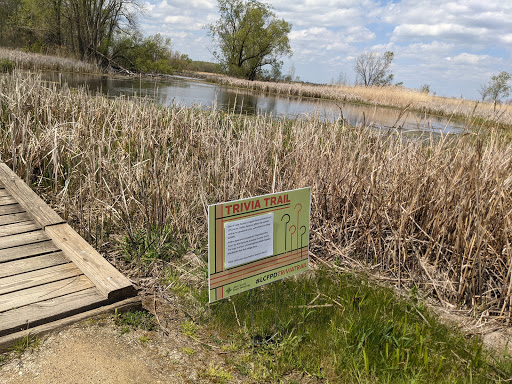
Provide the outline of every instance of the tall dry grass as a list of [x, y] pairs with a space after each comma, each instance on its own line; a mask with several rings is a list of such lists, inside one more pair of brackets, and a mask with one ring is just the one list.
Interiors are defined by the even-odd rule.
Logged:
[[98, 65], [78, 60], [72, 58], [47, 55], [0, 47], [0, 59], [7, 59], [12, 61], [16, 68], [32, 71], [39, 71], [44, 70], [82, 73], [100, 73], [104, 72]]
[[258, 81], [249, 81], [225, 76], [213, 75], [203, 75], [207, 80], [229, 86], [247, 89], [252, 91], [267, 92], [284, 95], [303, 97], [322, 98], [342, 102], [367, 103], [380, 106], [388, 106], [416, 111], [423, 113], [445, 116], [466, 121], [470, 124], [479, 124], [485, 121], [502, 124], [508, 126], [512, 125], [512, 106], [505, 104], [497, 106], [496, 111], [492, 103], [483, 103], [472, 100], [442, 97], [406, 88], [393, 86], [385, 87], [372, 87], [337, 85], [318, 85], [295, 83], [277, 83]]
[[289, 121], [235, 115], [217, 111], [177, 107], [163, 108], [142, 100], [110, 99], [43, 83], [36, 77], [14, 73], [0, 78], [0, 157], [37, 189], [76, 228], [101, 248], [110, 241], [110, 250], [121, 235], [132, 235], [142, 228], [167, 228], [172, 231], [173, 241], [182, 242], [204, 255], [207, 229], [206, 208], [208, 204], [299, 187], [312, 186], [312, 252], [341, 267], [370, 266], [373, 272], [387, 275], [403, 284], [414, 284], [430, 291], [443, 302], [471, 307], [487, 316], [509, 320], [512, 316], [512, 146], [494, 131], [485, 136], [467, 135], [442, 139], [405, 140], [398, 135], [347, 126], [342, 122], [328, 123], [315, 120]]

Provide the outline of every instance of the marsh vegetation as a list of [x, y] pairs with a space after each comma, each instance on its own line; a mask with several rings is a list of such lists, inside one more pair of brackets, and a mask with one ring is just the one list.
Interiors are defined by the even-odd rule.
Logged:
[[[316, 119], [288, 120], [177, 106], [164, 107], [143, 99], [111, 98], [42, 81], [40, 77], [15, 70], [0, 77], [0, 159], [7, 163], [107, 258], [146, 285], [176, 290], [176, 295], [188, 295], [190, 283], [198, 293], [193, 305], [199, 306], [205, 282], [201, 262], [194, 269], [200, 277], [187, 282], [178, 261], [186, 254], [206, 260], [207, 204], [306, 186], [312, 186], [311, 253], [317, 262], [328, 265], [333, 278], [314, 281], [315, 287], [294, 296], [307, 307], [319, 292], [359, 312], [369, 303], [367, 294], [356, 290], [352, 281], [339, 279], [338, 271], [362, 272], [385, 280], [402, 289], [417, 291], [445, 305], [469, 310], [476, 318], [509, 323], [512, 316], [512, 257], [511, 252], [512, 214], [512, 144], [500, 123], [464, 134], [441, 137], [427, 134], [414, 140], [407, 140], [396, 130], [381, 131], [348, 125], [341, 119], [331, 122]], [[327, 371], [302, 357], [295, 346], [302, 323], [318, 319], [334, 324], [336, 314], [323, 315], [321, 311], [301, 311], [304, 318], [282, 325], [280, 348], [262, 355], [261, 368], [284, 375], [293, 369], [332, 380], [345, 374], [353, 380], [390, 380], [409, 366], [407, 377], [462, 380], [468, 377], [500, 381], [509, 372], [506, 363], [489, 374], [487, 357], [482, 358], [479, 342], [460, 351], [446, 352], [443, 345], [424, 343], [431, 337], [421, 324], [433, 321], [418, 305], [399, 310], [390, 298], [388, 309], [398, 316], [387, 329], [353, 328], [354, 334], [344, 332], [348, 324], [333, 325], [341, 334], [320, 336], [330, 342], [344, 339], [353, 350], [350, 355], [329, 356], [335, 359]], [[449, 363], [433, 356], [444, 352], [461, 357]], [[231, 307], [228, 301], [218, 308], [219, 316]], [[341, 368], [352, 361], [355, 368], [349, 373]], [[375, 312], [375, 327], [383, 326], [380, 315]], [[455, 366], [455, 377], [441, 374]], [[328, 279], [337, 283], [330, 287], [320, 288]], [[215, 308], [206, 318], [215, 323]], [[261, 376], [261, 380], [274, 380], [275, 376]], [[326, 303], [342, 308], [333, 300]]]
[[135, 253], [126, 256], [132, 262], [143, 263], [149, 248], [162, 247], [161, 259], [170, 260], [178, 249], [193, 250], [204, 257], [206, 248], [206, 206], [211, 203], [312, 185], [312, 252], [328, 260], [335, 260], [337, 265], [369, 267], [376, 273], [386, 274], [404, 283], [424, 288], [444, 302], [473, 308], [478, 314], [508, 320], [512, 314], [510, 235], [511, 227], [512, 145], [497, 129], [441, 139], [429, 136], [416, 140], [403, 140], [400, 134], [351, 127], [342, 121], [326, 122], [315, 120], [274, 120], [261, 116], [246, 117], [216, 110], [210, 111], [175, 106], [168, 109], [144, 100], [111, 99], [53, 85], [47, 86], [37, 77], [16, 73], [1, 78], [1, 157], [49, 200], [97, 246], [112, 245], [123, 236], [140, 245]]

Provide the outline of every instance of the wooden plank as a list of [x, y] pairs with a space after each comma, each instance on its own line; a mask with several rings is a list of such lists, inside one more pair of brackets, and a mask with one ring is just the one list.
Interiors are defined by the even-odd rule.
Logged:
[[20, 331], [52, 321], [58, 320], [85, 311], [95, 308], [108, 303], [104, 296], [98, 292], [97, 288], [90, 288], [83, 291], [36, 303], [16, 309], [0, 314], [0, 337], [4, 336], [11, 333]]
[[123, 298], [131, 296], [135, 294], [135, 289], [129, 280], [108, 262], [89, 244], [67, 224], [61, 224], [46, 227], [45, 232], [54, 242], [77, 267], [93, 282], [101, 293], [110, 299], [117, 298]]
[[4, 249], [18, 246], [28, 244], [40, 242], [50, 240], [49, 238], [43, 230], [34, 231], [20, 234], [19, 234], [2, 237], [0, 241], [0, 249]]
[[81, 275], [73, 278], [66, 279], [36, 287], [23, 290], [0, 296], [0, 317], [2, 313], [10, 310], [43, 301], [67, 295], [95, 287], [93, 283], [85, 276]]
[[31, 219], [30, 215], [29, 215], [25, 212], [21, 213], [15, 213], [7, 215], [1, 215], [0, 218], [0, 226], [3, 225], [12, 224], [21, 222], [26, 221], [30, 221]]
[[18, 203], [17, 202], [12, 196], [8, 195], [9, 196], [4, 196], [0, 197], [0, 205], [6, 205]]
[[[12, 261], [45, 254], [58, 251], [58, 247], [56, 247], [54, 243], [44, 235], [47, 241], [42, 241], [30, 244], [22, 245], [4, 249], [0, 249], [0, 263], [4, 263]], [[0, 268], [3, 268], [3, 265], [0, 265]]]
[[64, 279], [81, 275], [82, 273], [76, 266], [70, 263], [34, 271], [7, 277], [5, 277], [0, 279], [0, 295], [2, 295], [45, 284]]
[[54, 211], [26, 184], [4, 163], [0, 163], [0, 181], [11, 195], [34, 219], [43, 229], [45, 226], [66, 222]]
[[131, 310], [138, 310], [142, 308], [141, 300], [140, 297], [134, 297], [128, 299], [83, 312], [54, 321], [49, 322], [35, 327], [18, 332], [9, 334], [0, 338], [0, 353], [6, 351], [18, 340], [29, 335], [36, 335], [41, 336], [49, 332], [54, 331], [84, 320], [91, 317], [101, 315], [105, 313], [122, 313]]
[[38, 256], [8, 262], [0, 264], [0, 278], [6, 277], [29, 272], [41, 269], [69, 263], [71, 261], [66, 258], [62, 252], [55, 252]]
[[7, 190], [4, 189], [6, 188], [0, 188], [0, 197], [6, 196], [10, 196], [10, 195]]
[[0, 215], [4, 215], [16, 213], [25, 212], [24, 208], [22, 207], [18, 204], [9, 204], [11, 205], [0, 206]]
[[[0, 226], [0, 237], [5, 236], [13, 235], [33, 231], [40, 229], [41, 228], [32, 221], [27, 221], [11, 224]], [[0, 241], [1, 243], [1, 238]]]

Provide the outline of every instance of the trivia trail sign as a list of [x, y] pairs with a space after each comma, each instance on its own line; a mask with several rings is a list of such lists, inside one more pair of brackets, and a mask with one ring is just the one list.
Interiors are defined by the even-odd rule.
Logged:
[[309, 239], [311, 188], [304, 188], [295, 190], [272, 194], [214, 205], [210, 205], [208, 211], [209, 235], [208, 257], [209, 279], [209, 303], [300, 273], [308, 269], [309, 261]]

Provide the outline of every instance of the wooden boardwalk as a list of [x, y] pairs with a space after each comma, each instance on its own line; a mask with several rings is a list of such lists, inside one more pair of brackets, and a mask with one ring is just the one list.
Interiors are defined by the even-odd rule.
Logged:
[[136, 297], [136, 291], [132, 283], [111, 265], [46, 204], [19, 178], [4, 164], [0, 162], [0, 351], [28, 333], [44, 332], [87, 317], [106, 310], [136, 306], [140, 306], [140, 298]]

